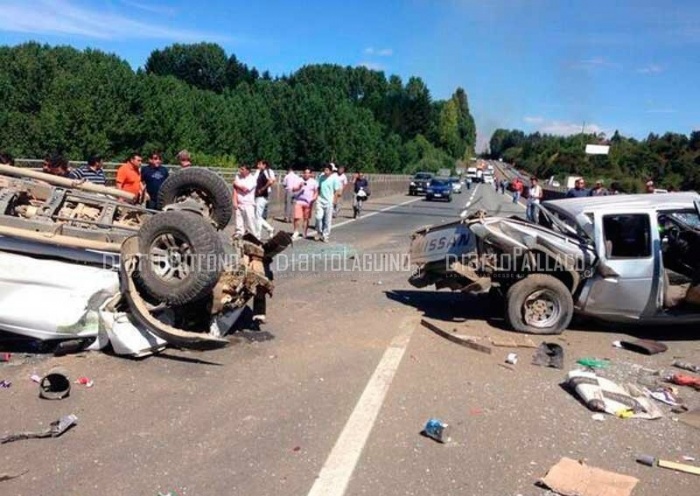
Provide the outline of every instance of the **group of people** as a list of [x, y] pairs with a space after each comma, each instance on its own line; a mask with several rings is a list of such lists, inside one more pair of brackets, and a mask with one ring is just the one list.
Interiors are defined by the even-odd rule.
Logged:
[[[338, 167], [332, 163], [324, 164], [321, 174], [316, 178], [310, 168], [305, 168], [300, 176], [290, 167], [282, 182], [285, 192], [285, 222], [293, 222], [294, 232], [292, 238], [296, 240], [302, 237], [308, 238], [311, 217], [314, 213], [316, 231], [314, 239], [318, 241], [329, 242], [333, 221], [340, 213], [342, 206], [343, 195], [349, 183], [346, 172], [346, 168], [342, 166]], [[359, 213], [357, 194], [362, 190], [369, 197], [369, 186], [367, 180], [362, 172], [356, 172], [353, 184], [353, 188], [355, 195], [353, 201], [354, 219]]]

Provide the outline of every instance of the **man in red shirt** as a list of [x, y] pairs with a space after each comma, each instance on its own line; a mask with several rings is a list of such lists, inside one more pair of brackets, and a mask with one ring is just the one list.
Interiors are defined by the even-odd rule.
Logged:
[[116, 184], [118, 188], [133, 194], [136, 196], [135, 203], [139, 203], [143, 200], [144, 196], [145, 187], [141, 180], [141, 171], [142, 158], [139, 154], [133, 153], [129, 157], [126, 163], [123, 164], [118, 168], [116, 176]]

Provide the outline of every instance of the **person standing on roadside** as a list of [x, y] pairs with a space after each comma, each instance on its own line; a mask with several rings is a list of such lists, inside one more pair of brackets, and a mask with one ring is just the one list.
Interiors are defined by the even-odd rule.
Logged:
[[296, 174], [292, 167], [290, 166], [287, 173], [283, 179], [282, 184], [285, 190], [285, 199], [284, 222], [287, 223], [291, 222], [294, 217], [294, 192], [296, 188], [302, 180], [300, 176]]
[[585, 187], [585, 181], [582, 177], [575, 180], [574, 187], [568, 191], [566, 197], [569, 198], [577, 198], [589, 196], [589, 191]]
[[145, 185], [142, 183], [141, 172], [142, 157], [137, 153], [132, 153], [126, 162], [121, 165], [117, 170], [116, 177], [116, 187], [135, 195], [134, 203], [141, 203], [145, 194]]
[[337, 172], [337, 176], [339, 181], [341, 185], [341, 189], [339, 193], [336, 198], [333, 216], [336, 217], [338, 216], [342, 205], [343, 195], [349, 181], [346, 174], [346, 168], [343, 166], [339, 166]]
[[295, 195], [294, 202], [294, 232], [292, 236], [293, 241], [301, 237], [300, 230], [303, 229], [303, 236], [305, 240], [308, 236], [308, 231], [311, 214], [314, 204], [318, 196], [318, 183], [312, 176], [312, 171], [307, 167], [303, 172], [302, 178], [293, 191]]
[[537, 207], [540, 203], [543, 195], [543, 190], [541, 186], [540, 186], [536, 177], [532, 177], [527, 202], [527, 219], [533, 222], [537, 222]]
[[106, 179], [103, 167], [103, 161], [101, 156], [93, 155], [87, 159], [87, 164], [79, 167], [71, 171], [68, 175], [69, 178], [81, 181], [83, 180], [95, 184], [103, 186], [106, 185]]
[[602, 180], [598, 180], [590, 191], [588, 196], [604, 196], [608, 195], [608, 194], [607, 190], [603, 187], [603, 183]]
[[255, 175], [256, 182], [255, 201], [256, 211], [255, 209], [256, 220], [258, 224], [257, 232], [261, 234], [263, 229], [267, 230], [269, 237], [273, 237], [274, 229], [266, 220], [267, 214], [267, 209], [271, 187], [276, 181], [273, 171], [269, 169], [269, 165], [267, 161], [262, 160], [257, 162], [257, 171]]
[[168, 177], [169, 173], [168, 169], [162, 166], [162, 159], [159, 152], [153, 152], [150, 156], [148, 165], [142, 167], [141, 172], [142, 180], [145, 184], [148, 199], [146, 203], [146, 208], [151, 209], [157, 209], [157, 199], [159, 191], [162, 185]]
[[333, 209], [338, 195], [341, 190], [341, 185], [339, 180], [337, 174], [332, 174], [332, 164], [328, 164], [324, 166], [323, 173], [319, 178], [318, 182], [319, 194], [316, 203], [316, 228], [317, 232], [315, 240], [329, 241], [332, 225]]
[[255, 202], [255, 194], [257, 181], [255, 176], [251, 174], [249, 165], [244, 164], [239, 167], [239, 171], [234, 179], [233, 186], [235, 191], [234, 204], [236, 208], [236, 236], [241, 237], [247, 232], [260, 239], [260, 234], [258, 231], [258, 224], [255, 213], [256, 209]]
[[513, 195], [512, 203], [516, 204], [517, 203], [518, 203], [522, 194], [523, 188], [524, 186], [522, 182], [519, 177], [516, 177], [513, 181], [512, 183]]
[[192, 166], [190, 153], [185, 149], [183, 149], [177, 154], [176, 158], [179, 162], [181, 167], [184, 168], [190, 167]]

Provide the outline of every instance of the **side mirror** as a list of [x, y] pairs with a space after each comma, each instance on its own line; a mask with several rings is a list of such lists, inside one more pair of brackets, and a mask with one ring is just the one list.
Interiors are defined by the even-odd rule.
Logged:
[[581, 213], [576, 216], [576, 220], [579, 225], [588, 237], [592, 239], [594, 238], [594, 227], [593, 223], [589, 217], [585, 213]]

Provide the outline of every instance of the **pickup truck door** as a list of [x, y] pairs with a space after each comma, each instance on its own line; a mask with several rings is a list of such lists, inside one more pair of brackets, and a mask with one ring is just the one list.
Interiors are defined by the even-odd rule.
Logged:
[[658, 312], [662, 304], [663, 272], [659, 236], [656, 216], [649, 211], [624, 212], [611, 210], [594, 213], [594, 231], [597, 254], [600, 260], [598, 271], [589, 279], [580, 301], [582, 309], [586, 314], [601, 315], [612, 314], [635, 318], [653, 315]]

